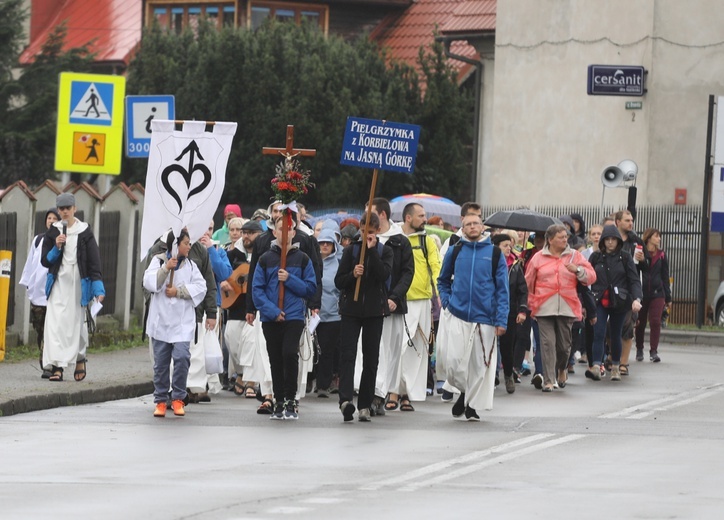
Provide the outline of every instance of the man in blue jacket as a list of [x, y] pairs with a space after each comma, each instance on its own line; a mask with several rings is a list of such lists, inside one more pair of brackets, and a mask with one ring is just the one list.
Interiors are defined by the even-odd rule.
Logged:
[[[282, 239], [282, 226], [286, 225], [284, 215], [275, 220], [274, 234], [275, 238], [270, 249], [259, 258], [254, 274], [252, 286], [252, 296], [254, 305], [259, 311], [262, 328], [266, 342], [269, 358], [274, 396], [276, 402], [271, 419], [295, 420], [299, 417], [295, 399], [298, 380], [298, 353], [300, 340], [304, 327], [306, 301], [314, 297], [317, 290], [316, 275], [310, 258], [300, 250], [298, 245], [291, 242], [295, 234], [293, 221], [288, 232], [287, 242], [286, 267], [281, 269]], [[280, 283], [284, 284], [283, 308], [278, 308]]]
[[461, 395], [453, 407], [452, 412], [454, 417], [464, 416], [469, 420], [480, 421], [476, 408], [492, 409], [495, 373], [497, 365], [496, 337], [505, 333], [509, 306], [509, 292], [507, 266], [505, 260], [499, 261], [500, 253], [487, 237], [483, 235], [483, 224], [479, 215], [466, 215], [462, 223], [462, 239], [447, 251], [438, 280], [438, 285], [445, 321], [439, 341], [444, 342], [446, 379], [453, 386], [461, 390]]

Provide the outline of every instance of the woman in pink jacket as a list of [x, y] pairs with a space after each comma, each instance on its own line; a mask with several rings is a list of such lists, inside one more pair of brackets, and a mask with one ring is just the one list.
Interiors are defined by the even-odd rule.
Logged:
[[543, 249], [530, 260], [525, 276], [529, 291], [528, 303], [532, 317], [538, 322], [544, 382], [542, 392], [551, 392], [556, 382], [559, 388], [565, 387], [567, 378], [567, 369], [572, 340], [571, 328], [574, 321], [582, 319], [582, 309], [577, 290], [578, 281], [588, 286], [596, 280], [595, 271], [582, 255], [568, 246], [568, 231], [564, 225], [552, 225], [545, 232], [546, 243]]

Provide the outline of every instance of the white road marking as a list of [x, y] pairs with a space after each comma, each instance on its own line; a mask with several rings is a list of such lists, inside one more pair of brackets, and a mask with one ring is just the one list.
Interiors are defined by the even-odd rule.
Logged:
[[724, 391], [724, 384], [716, 384], [695, 389], [645, 403], [626, 408], [620, 411], [600, 415], [599, 418], [606, 419], [616, 418], [637, 419], [644, 418], [656, 412], [663, 411], [693, 403], [714, 395], [719, 392]]
[[466, 464], [487, 456], [503, 451], [548, 438], [554, 435], [550, 433], [544, 433], [531, 436], [483, 450], [470, 453], [456, 458], [426, 466], [389, 479], [362, 486], [359, 490], [370, 491], [374, 491], [387, 486], [394, 486], [412, 480], [427, 476], [431, 474], [437, 474], [453, 466], [460, 464]]
[[577, 440], [587, 436], [583, 434], [573, 434], [567, 436], [547, 441], [508, 453], [474, 464], [451, 471], [434, 477], [428, 480], [412, 483], [399, 489], [402, 491], [415, 491], [422, 487], [434, 485], [475, 472], [483, 468], [496, 464], [521, 457], [532, 453]]

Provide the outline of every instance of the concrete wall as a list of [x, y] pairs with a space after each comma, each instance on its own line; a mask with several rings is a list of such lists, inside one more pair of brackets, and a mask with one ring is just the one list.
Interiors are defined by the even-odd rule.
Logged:
[[[724, 49], [720, 1], [706, 0], [498, 0], [495, 63], [495, 98], [493, 108], [492, 155], [484, 155], [489, 202], [505, 204], [577, 203], [600, 204], [602, 187], [599, 176], [604, 167], [629, 158], [639, 165], [639, 205], [673, 204], [675, 188], [688, 188], [688, 203], [701, 204], [702, 198], [708, 94], [724, 95], [724, 60], [719, 59]], [[588, 96], [586, 91], [587, 67], [592, 64], [645, 66], [648, 72], [644, 97]], [[626, 190], [606, 190], [606, 204], [626, 203]], [[643, 110], [625, 110], [625, 101], [643, 101]]]

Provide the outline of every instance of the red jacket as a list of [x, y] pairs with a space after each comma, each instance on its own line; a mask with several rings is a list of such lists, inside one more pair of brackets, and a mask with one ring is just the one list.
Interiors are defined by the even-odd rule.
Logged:
[[[582, 308], [577, 292], [577, 284], [579, 280], [586, 285], [592, 284], [596, 279], [595, 271], [581, 253], [568, 247], [563, 252], [559, 258], [552, 256], [547, 246], [539, 253], [533, 256], [528, 263], [525, 276], [529, 291], [528, 304], [533, 318], [537, 316], [572, 315], [578, 320], [582, 319]], [[572, 263], [580, 267], [581, 271], [577, 274], [571, 273], [566, 266]]]

